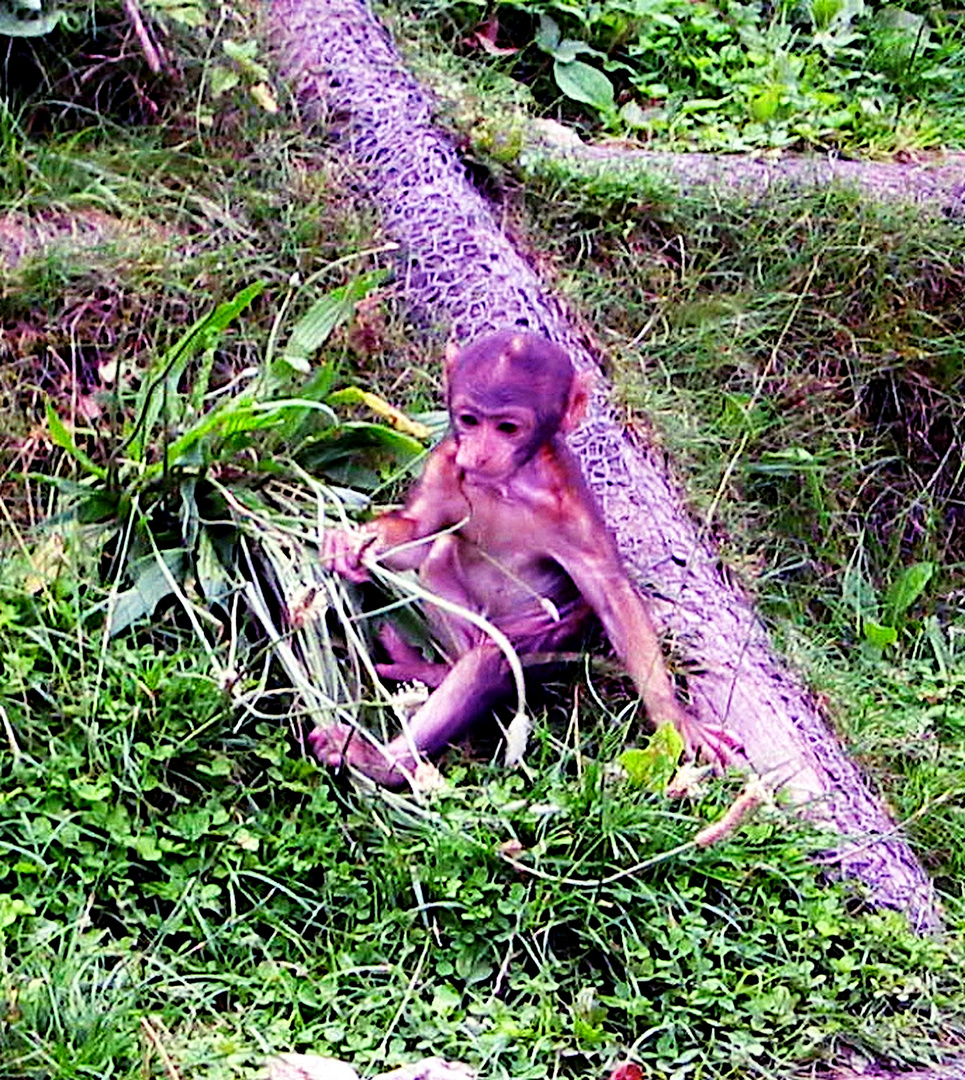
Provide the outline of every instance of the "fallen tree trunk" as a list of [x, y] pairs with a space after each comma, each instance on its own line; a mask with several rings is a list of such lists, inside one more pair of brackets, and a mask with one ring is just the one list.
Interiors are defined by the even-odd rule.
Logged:
[[579, 169], [614, 172], [631, 180], [652, 181], [671, 196], [686, 197], [708, 190], [752, 202], [786, 193], [799, 194], [809, 191], [835, 188], [853, 191], [866, 201], [911, 207], [923, 213], [958, 218], [965, 214], [965, 153], [922, 153], [913, 160], [898, 162], [853, 161], [829, 156], [787, 154], [775, 158], [700, 152], [680, 153], [646, 150], [620, 143], [586, 144], [571, 130], [553, 121], [537, 120], [530, 125], [521, 156], [524, 164], [538, 164], [542, 159], [571, 163]]
[[[691, 667], [687, 685], [695, 709], [704, 723], [724, 726], [741, 740], [751, 766], [771, 788], [782, 791], [809, 819], [836, 830], [841, 839], [833, 859], [838, 871], [863, 883], [872, 902], [902, 909], [920, 932], [937, 928], [941, 917], [931, 884], [909, 845], [830, 732], [811, 695], [772, 650], [766, 630], [741, 592], [727, 578], [715, 553], [697, 531], [659, 450], [630, 441], [598, 394], [589, 419], [572, 440], [588, 482], [598, 499], [632, 573], [650, 588], [650, 606], [659, 625], [671, 634]], [[434, 326], [448, 326], [463, 342], [495, 329], [518, 325], [544, 334], [568, 350], [579, 367], [596, 366], [592, 351], [504, 236], [447, 140], [434, 128], [431, 99], [403, 68], [392, 42], [361, 0], [275, 0], [274, 18], [282, 40], [282, 63], [307, 114], [336, 128], [359, 165], [389, 233], [403, 245], [405, 262], [400, 273], [408, 297]]]

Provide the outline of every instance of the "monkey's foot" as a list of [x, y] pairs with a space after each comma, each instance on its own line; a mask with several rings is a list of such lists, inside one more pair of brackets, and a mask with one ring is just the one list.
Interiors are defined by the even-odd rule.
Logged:
[[687, 760], [696, 762], [701, 756], [713, 767], [715, 772], [722, 773], [732, 766], [740, 768], [743, 760], [743, 746], [740, 740], [721, 726], [708, 724], [700, 720], [674, 697], [648, 703], [648, 719], [657, 727], [666, 723], [672, 724], [684, 741], [685, 751]]
[[425, 660], [420, 651], [404, 639], [392, 624], [387, 623], [379, 630], [379, 640], [390, 656], [390, 662], [375, 665], [380, 676], [401, 682], [418, 681], [429, 687], [436, 688], [442, 683], [450, 669], [450, 665]]
[[744, 759], [743, 746], [740, 740], [721, 726], [708, 725], [685, 713], [685, 720], [676, 724], [684, 741], [689, 759], [696, 760], [700, 754], [713, 766], [716, 772], [723, 773], [729, 767], [739, 767]]
[[309, 733], [308, 740], [313, 751], [321, 763], [332, 768], [351, 766], [380, 785], [392, 788], [402, 787], [415, 771], [416, 764], [407, 752], [400, 755], [393, 753], [391, 746], [385, 747], [371, 741], [358, 730], [346, 724], [334, 724], [323, 728], [316, 728]]

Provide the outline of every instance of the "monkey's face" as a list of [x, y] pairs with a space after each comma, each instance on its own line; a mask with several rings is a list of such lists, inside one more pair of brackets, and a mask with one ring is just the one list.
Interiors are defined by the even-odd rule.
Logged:
[[492, 411], [484, 408], [466, 395], [455, 395], [451, 403], [452, 424], [457, 446], [455, 463], [471, 479], [486, 482], [499, 482], [507, 480], [534, 452], [539, 441], [537, 420], [534, 411], [524, 406], [508, 405]]

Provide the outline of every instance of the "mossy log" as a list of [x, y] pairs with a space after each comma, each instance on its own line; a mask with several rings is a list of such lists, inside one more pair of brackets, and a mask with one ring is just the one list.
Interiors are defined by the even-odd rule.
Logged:
[[618, 140], [584, 143], [574, 131], [552, 121], [536, 120], [523, 133], [520, 156], [524, 165], [546, 161], [567, 164], [585, 173], [606, 173], [659, 190], [664, 198], [706, 198], [708, 193], [748, 203], [830, 189], [849, 191], [865, 202], [909, 208], [919, 215], [959, 220], [965, 215], [965, 152], [921, 152], [900, 161], [849, 160], [831, 155], [782, 154], [778, 156], [646, 150]]

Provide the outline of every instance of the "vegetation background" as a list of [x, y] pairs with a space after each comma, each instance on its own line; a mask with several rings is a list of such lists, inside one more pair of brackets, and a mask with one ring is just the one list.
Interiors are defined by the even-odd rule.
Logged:
[[[936, 5], [706, 3], [701, 0], [400, 2], [383, 11], [414, 69], [439, 95], [441, 117], [520, 246], [606, 349], [627, 420], [660, 440], [733, 572], [752, 590], [781, 650], [824, 699], [837, 732], [913, 840], [945, 901], [946, 931], [916, 938], [898, 913], [867, 910], [854, 886], [828, 881], [813, 856], [828, 845], [775, 805], [706, 851], [692, 837], [734, 798], [735, 780], [711, 781], [686, 802], [629, 783], [611, 766], [637, 722], [628, 690], [607, 664], [582, 662], [541, 707], [526, 775], [506, 771], [487, 742], [447, 756], [443, 789], [420, 797], [363, 794], [310, 762], [301, 737], [309, 710], [353, 709], [374, 724], [385, 709], [364, 677], [368, 638], [355, 593], [312, 575], [313, 523], [393, 501], [440, 424], [439, 344], [415, 328], [380, 225], [334, 142], [299, 130], [296, 109], [273, 77], [258, 8], [165, 0], [143, 6], [15, 4], [4, 11], [0, 165], [0, 722], [4, 732], [0, 797], [0, 1076], [15, 1077], [253, 1076], [272, 1050], [312, 1051], [346, 1058], [367, 1074], [431, 1053], [468, 1061], [486, 1075], [520, 1078], [601, 1072], [629, 1057], [650, 1077], [808, 1076], [822, 1065], [898, 1067], [937, 1060], [965, 1036], [962, 960], [965, 800], [963, 237], [957, 216], [862, 202], [848, 191], [778, 192], [752, 205], [720, 189], [671, 198], [654, 178], [569, 164], [526, 150], [530, 122], [550, 118], [591, 139], [615, 137], [673, 149], [835, 151], [909, 159], [962, 145], [962, 14]], [[289, 636], [276, 629], [281, 604], [298, 613]]]

